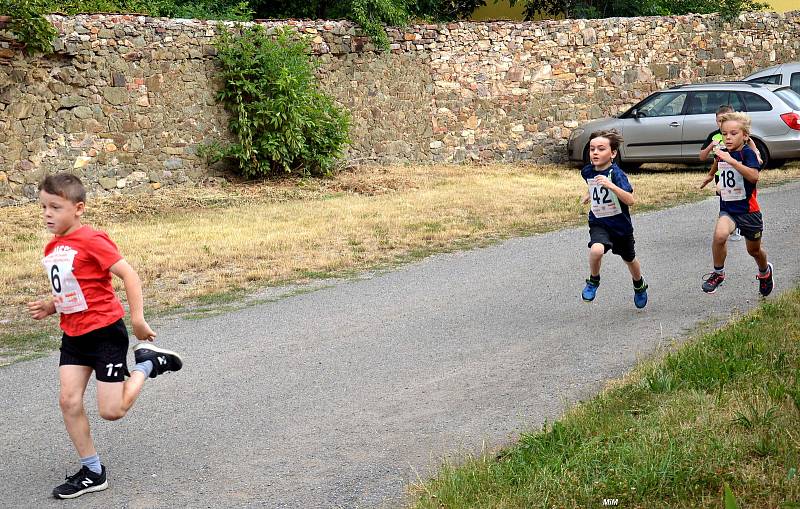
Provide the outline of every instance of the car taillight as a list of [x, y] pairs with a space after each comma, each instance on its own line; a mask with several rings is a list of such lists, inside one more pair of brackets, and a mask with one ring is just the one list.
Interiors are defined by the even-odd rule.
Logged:
[[800, 115], [794, 112], [791, 112], [780, 115], [781, 119], [792, 129], [796, 130], [800, 130]]

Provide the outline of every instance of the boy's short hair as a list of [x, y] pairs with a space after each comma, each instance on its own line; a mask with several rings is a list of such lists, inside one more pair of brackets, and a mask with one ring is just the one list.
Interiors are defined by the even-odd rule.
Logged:
[[723, 114], [731, 112], [735, 112], [735, 109], [730, 105], [725, 104], [727, 105], [720, 105], [717, 110], [716, 114]]
[[750, 117], [746, 113], [740, 112], [731, 112], [723, 114], [720, 118], [720, 125], [721, 125], [728, 121], [735, 121], [740, 123], [742, 131], [744, 132], [746, 136], [749, 136], [751, 132], [751, 121]]
[[610, 148], [615, 151], [618, 151], [620, 144], [624, 141], [622, 135], [615, 129], [607, 129], [609, 130], [604, 130], [592, 132], [589, 139], [590, 141], [596, 138], [601, 137], [607, 138], [609, 141]]
[[59, 196], [73, 203], [86, 202], [86, 192], [81, 180], [76, 176], [65, 172], [46, 176], [41, 182], [38, 187], [39, 191], [45, 191], [46, 193]]

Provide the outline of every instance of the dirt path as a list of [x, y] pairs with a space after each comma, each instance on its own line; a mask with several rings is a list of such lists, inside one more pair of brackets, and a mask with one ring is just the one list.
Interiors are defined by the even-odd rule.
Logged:
[[[591, 396], [605, 380], [622, 375], [642, 356], [709, 319], [720, 319], [758, 304], [754, 265], [741, 243], [731, 245], [726, 283], [713, 297], [700, 292], [700, 277], [710, 267], [710, 237], [717, 204], [711, 200], [635, 217], [637, 249], [651, 288], [651, 303], [644, 312], [634, 310], [629, 276], [619, 258], [607, 258], [596, 303], [584, 304], [579, 296], [586, 273], [585, 227], [505, 242], [489, 248], [433, 257], [388, 273], [362, 277], [203, 320], [172, 320], [157, 324], [161, 344], [185, 352], [186, 370], [149, 382], [133, 413], [118, 423], [103, 422], [90, 410], [98, 450], [109, 469], [110, 490], [81, 497], [80, 507], [371, 507], [400, 505], [407, 483], [436, 469], [441, 455], [502, 444], [517, 433], [557, 417], [569, 402]], [[0, 454], [4, 478], [13, 481], [1, 504], [8, 507], [64, 507], [48, 498], [51, 488], [78, 464], [61, 421], [57, 403], [56, 353], [48, 357], [0, 369]], [[767, 225], [765, 244], [775, 265], [778, 292], [800, 281], [800, 212], [797, 199], [800, 182], [761, 192]]]

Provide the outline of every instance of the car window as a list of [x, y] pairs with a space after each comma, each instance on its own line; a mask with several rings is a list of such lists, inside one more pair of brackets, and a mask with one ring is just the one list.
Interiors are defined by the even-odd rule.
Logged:
[[731, 95], [736, 96], [727, 91], [698, 91], [689, 93], [686, 115], [707, 114], [715, 114], [720, 106], [727, 105], [731, 105], [730, 100]]
[[744, 92], [742, 93], [745, 104], [745, 108], [744, 111], [751, 112], [766, 111], [770, 111], [772, 108], [771, 104], [766, 100], [760, 96], [756, 94], [748, 92]]
[[792, 110], [800, 111], [800, 94], [789, 88], [782, 88], [775, 91], [775, 94], [785, 102]]
[[792, 87], [790, 88], [799, 94], [800, 94], [800, 72], [796, 72], [791, 74], [789, 86]]
[[676, 115], [681, 114], [685, 100], [687, 96], [687, 92], [665, 92], [652, 97], [646, 100], [638, 109], [640, 115], [650, 117], [656, 117]]
[[770, 84], [781, 84], [782, 77], [779, 73], [774, 75], [764, 76], [747, 80], [747, 82], [755, 83]]
[[742, 99], [738, 93], [732, 92], [729, 97], [729, 105], [736, 111], [744, 111], [745, 109], [744, 103]]

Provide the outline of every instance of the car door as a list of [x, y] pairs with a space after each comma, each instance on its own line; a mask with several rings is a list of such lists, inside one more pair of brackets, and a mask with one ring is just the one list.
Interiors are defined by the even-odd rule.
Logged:
[[682, 134], [682, 157], [687, 160], [696, 160], [704, 142], [710, 134], [718, 129], [716, 122], [716, 113], [720, 106], [729, 106], [738, 111], [741, 107], [741, 102], [736, 93], [723, 90], [703, 90], [690, 92], [687, 98]]
[[622, 149], [622, 158], [627, 161], [646, 161], [680, 159], [683, 121], [683, 111], [687, 96], [687, 91], [666, 91], [654, 95], [648, 98], [642, 103], [626, 118], [622, 119], [622, 125], [624, 141]]

